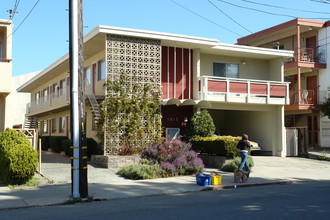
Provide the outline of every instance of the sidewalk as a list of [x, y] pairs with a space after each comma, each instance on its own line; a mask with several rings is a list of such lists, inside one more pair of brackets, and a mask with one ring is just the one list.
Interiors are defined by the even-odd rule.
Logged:
[[[247, 183], [238, 184], [233, 182], [233, 173], [222, 172], [217, 169], [211, 169], [207, 168], [204, 173], [217, 173], [222, 175], [222, 184], [215, 186], [201, 186], [197, 185], [195, 176], [189, 176], [166, 178], [147, 180], [133, 180], [125, 179], [115, 174], [114, 170], [99, 168], [88, 165], [88, 184], [89, 196], [96, 200], [125, 198], [143, 196], [166, 194], [180, 193], [204, 190], [208, 190], [233, 188], [273, 184], [290, 183], [300, 181], [315, 181], [330, 180], [330, 162], [304, 158], [290, 157], [285, 158], [266, 156], [253, 156], [255, 165]], [[48, 205], [61, 204], [71, 198], [71, 166], [70, 159], [65, 156], [48, 152], [43, 152], [42, 174], [45, 178], [36, 174], [36, 178], [43, 179], [37, 188], [21, 187], [10, 189], [6, 186], [0, 186], [0, 209]]]

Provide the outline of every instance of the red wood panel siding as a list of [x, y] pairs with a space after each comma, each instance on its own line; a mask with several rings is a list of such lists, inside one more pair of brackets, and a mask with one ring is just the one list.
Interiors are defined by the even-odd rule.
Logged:
[[286, 86], [276, 85], [271, 85], [270, 88], [270, 96], [283, 96], [283, 97], [287, 96], [286, 91], [287, 93]]
[[174, 76], [174, 48], [172, 47], [169, 48], [168, 60], [167, 60], [169, 67], [169, 82], [168, 80], [169, 86], [169, 97], [167, 98], [173, 98], [174, 96], [174, 82], [175, 84], [174, 79], [175, 79]]
[[247, 93], [247, 84], [245, 83], [234, 82], [230, 82], [229, 90], [231, 90], [228, 92], [235, 93]]
[[227, 83], [224, 81], [215, 81], [209, 80], [208, 83], [208, 91], [211, 92], [227, 92]]
[[183, 62], [184, 84], [184, 89], [183, 98], [188, 99], [186, 98], [190, 98], [189, 93], [189, 85], [191, 78], [189, 78], [189, 67], [190, 62], [189, 57], [189, 49], [184, 49], [183, 54]]
[[168, 91], [169, 93], [168, 87], [169, 83], [168, 74], [168, 68], [167, 61], [168, 51], [168, 47], [162, 47], [161, 64], [162, 62], [161, 69], [161, 77], [162, 87], [163, 99], [166, 99], [168, 96]]
[[175, 56], [176, 62], [175, 61], [176, 68], [175, 75], [176, 73], [175, 81], [176, 79], [175, 94], [175, 98], [182, 99], [183, 99], [182, 94], [183, 80], [184, 80], [182, 76], [183, 75], [182, 68], [182, 60], [183, 56], [182, 52], [182, 48], [176, 48], [176, 52]]
[[193, 66], [192, 61], [193, 57], [192, 54], [192, 50], [183, 48], [166, 47], [162, 47], [162, 75], [161, 79], [162, 81], [162, 85], [163, 99], [175, 98], [180, 99], [185, 99], [192, 98], [193, 90], [192, 88], [193, 84]]
[[267, 85], [265, 84], [250, 84], [250, 94], [256, 94], [263, 95], [267, 95]]

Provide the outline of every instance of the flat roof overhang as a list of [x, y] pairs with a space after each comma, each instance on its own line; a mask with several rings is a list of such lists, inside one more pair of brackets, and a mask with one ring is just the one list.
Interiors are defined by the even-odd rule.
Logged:
[[[293, 51], [277, 50], [265, 48], [219, 43], [219, 41], [215, 39], [204, 38], [198, 37], [150, 31], [106, 26], [98, 26], [84, 36], [84, 58], [86, 59], [100, 52], [105, 50], [105, 39], [107, 34], [137, 37], [160, 40], [162, 46], [196, 49], [199, 49], [201, 53], [205, 53], [228, 56], [247, 58], [265, 59], [272, 60], [270, 59], [289, 57], [293, 56]], [[29, 92], [55, 77], [55, 76], [69, 70], [69, 54], [66, 54], [27, 82], [17, 89], [18, 92]]]
[[254, 46], [261, 45], [276, 41], [277, 40], [286, 38], [297, 34], [297, 26], [300, 25], [300, 33], [302, 33], [312, 30], [310, 29], [317, 30], [326, 26], [326, 22], [322, 21], [311, 20], [307, 19], [298, 18], [272, 27], [263, 30], [241, 38], [237, 39], [237, 44], [242, 45], [247, 45]]

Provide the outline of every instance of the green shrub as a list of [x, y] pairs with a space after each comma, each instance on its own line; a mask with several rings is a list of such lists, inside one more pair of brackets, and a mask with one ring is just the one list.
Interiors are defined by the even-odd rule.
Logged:
[[129, 165], [125, 167], [120, 169], [117, 173], [120, 176], [135, 180], [144, 179], [150, 179], [157, 178], [161, 176], [162, 176], [163, 171], [162, 170], [158, 164], [150, 165], [151, 164], [139, 163], [141, 164], [137, 164]]
[[87, 155], [89, 159], [91, 156], [92, 155], [103, 155], [103, 151], [102, 150], [99, 146], [97, 142], [92, 138], [86, 138], [87, 144]]
[[5, 183], [10, 184], [20, 184], [24, 183], [29, 180], [33, 177], [37, 167], [38, 163], [38, 154], [33, 148], [29, 140], [22, 133], [12, 129], [6, 129], [5, 131], [0, 133], [0, 176]]
[[[231, 172], [237, 171], [241, 162], [241, 157], [235, 157], [234, 159], [228, 160], [225, 162], [221, 168], [222, 171]], [[250, 168], [254, 166], [254, 162], [252, 157], [249, 154], [248, 157], [248, 161]]]
[[233, 158], [237, 156], [239, 151], [237, 148], [237, 144], [241, 138], [242, 137], [224, 136], [214, 136], [210, 137], [196, 137], [191, 140], [192, 145], [192, 149], [202, 154], [216, 155], [221, 156], [225, 156], [228, 158]]
[[189, 142], [192, 138], [197, 137], [206, 137], [211, 136], [214, 134], [215, 130], [215, 126], [213, 120], [211, 116], [208, 112], [207, 110], [202, 110], [202, 111], [195, 113], [192, 117], [185, 132], [185, 140]]
[[41, 146], [42, 150], [43, 150], [47, 151], [48, 149], [49, 147], [50, 149], [49, 142], [49, 137], [51, 136], [42, 136], [38, 137], [41, 139]]
[[63, 148], [62, 150], [62, 146], [61, 144], [62, 140], [66, 140], [69, 138], [65, 136], [50, 136], [49, 139], [49, 143], [50, 147], [52, 150], [52, 152], [60, 153], [60, 152], [64, 150]]

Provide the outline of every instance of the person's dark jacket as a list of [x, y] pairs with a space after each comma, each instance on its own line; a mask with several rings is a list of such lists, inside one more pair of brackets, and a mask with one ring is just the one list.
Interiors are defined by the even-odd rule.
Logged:
[[241, 151], [245, 150], [243, 151], [248, 151], [251, 147], [250, 143], [246, 140], [240, 140], [238, 143], [237, 148], [241, 150]]

